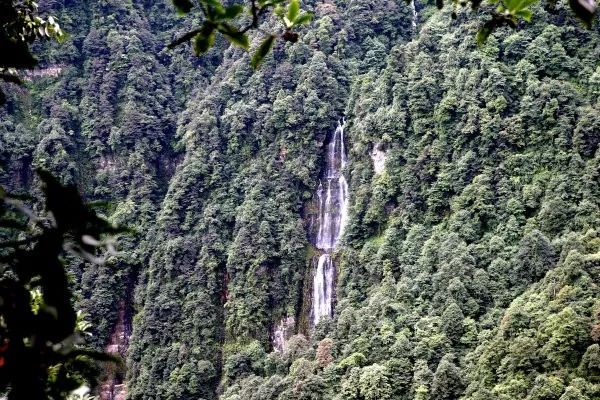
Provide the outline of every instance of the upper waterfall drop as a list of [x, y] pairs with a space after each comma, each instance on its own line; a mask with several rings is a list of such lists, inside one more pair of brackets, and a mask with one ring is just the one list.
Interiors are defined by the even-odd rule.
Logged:
[[412, 25], [413, 29], [417, 27], [417, 22], [418, 16], [415, 4], [415, 0], [411, 0], [410, 7], [411, 5], [412, 15]]
[[323, 251], [318, 260], [314, 274], [313, 283], [311, 315], [311, 325], [315, 326], [321, 318], [332, 315], [334, 287], [335, 266], [332, 259], [331, 254], [343, 232], [347, 221], [349, 196], [348, 189], [348, 184], [343, 172], [347, 162], [344, 133], [344, 121], [340, 121], [327, 147], [327, 152], [325, 160], [326, 164], [316, 193], [319, 207], [318, 216], [318, 230], [313, 245]]
[[325, 250], [332, 250], [336, 244], [342, 233], [347, 219], [348, 205], [348, 185], [345, 176], [341, 173], [347, 162], [344, 139], [344, 125], [339, 122], [331, 142], [327, 145], [327, 153], [325, 170], [317, 191], [317, 195], [319, 203], [319, 211], [318, 220], [319, 228], [316, 240], [314, 244], [318, 249]]

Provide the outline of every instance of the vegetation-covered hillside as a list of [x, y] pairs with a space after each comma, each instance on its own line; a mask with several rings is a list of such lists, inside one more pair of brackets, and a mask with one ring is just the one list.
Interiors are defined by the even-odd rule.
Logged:
[[[249, 53], [222, 40], [199, 60], [185, 46], [167, 51], [164, 46], [189, 28], [168, 2], [44, 1], [71, 37], [65, 44], [40, 47], [41, 69], [31, 74], [26, 89], [7, 89], [8, 103], [0, 112], [0, 154], [3, 164], [2, 183], [16, 191], [36, 190], [31, 166], [44, 167], [68, 183], [76, 182], [89, 200], [108, 202], [107, 217], [136, 230], [123, 243], [125, 255], [100, 266], [70, 263], [79, 307], [90, 316], [93, 346], [104, 349], [118, 334], [128, 337], [126, 380], [129, 399], [318, 400], [484, 400], [589, 400], [600, 398], [600, 31], [581, 29], [563, 2], [548, 10], [536, 5], [534, 22], [518, 29], [501, 28], [479, 48], [474, 38], [481, 21], [464, 9], [452, 20], [450, 6], [438, 12], [433, 3], [392, 0], [305, 1], [302, 8], [315, 13], [311, 24], [299, 30], [299, 42], [279, 42], [257, 71], [252, 70]], [[334, 316], [312, 328], [308, 321], [315, 250], [309, 239], [309, 217], [324, 163], [325, 147], [342, 116], [346, 121], [350, 207], [348, 223], [333, 258], [337, 267]], [[295, 317], [294, 333], [281, 353], [273, 350], [273, 328], [285, 317]], [[261, 28], [272, 29], [275, 20], [269, 18]]]

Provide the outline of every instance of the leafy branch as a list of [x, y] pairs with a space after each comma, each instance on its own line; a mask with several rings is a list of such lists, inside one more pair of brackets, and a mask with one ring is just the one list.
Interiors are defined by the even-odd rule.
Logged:
[[[478, 31], [476, 36], [477, 42], [480, 46], [484, 43], [494, 30], [503, 26], [508, 26], [514, 29], [521, 20], [528, 22], [532, 19], [533, 13], [530, 7], [540, 0], [487, 0], [490, 5], [497, 5], [495, 10], [491, 12], [491, 18], [484, 23]], [[597, 5], [595, 0], [569, 0], [570, 7], [578, 18], [589, 28], [590, 28], [596, 15]], [[477, 9], [482, 5], [482, 0], [451, 0], [455, 7], [463, 7], [470, 5], [472, 9]], [[444, 0], [436, 0], [436, 5], [440, 10], [444, 5]], [[556, 0], [547, 0], [550, 5], [554, 4]], [[456, 14], [454, 11], [451, 17], [456, 18]]]
[[[44, 18], [38, 14], [38, 4], [32, 0], [24, 0], [16, 1], [0, 0], [0, 81], [19, 84], [21, 80], [17, 73], [19, 69], [29, 69], [36, 66], [38, 60], [30, 53], [29, 45], [37, 40], [47, 40], [54, 39], [60, 41], [66, 37], [57, 21], [51, 16]], [[6, 101], [4, 93], [0, 89], [0, 105]]]
[[202, 15], [202, 23], [196, 28], [178, 38], [167, 46], [171, 49], [185, 42], [192, 41], [194, 51], [197, 56], [204, 54], [214, 46], [216, 35], [220, 34], [231, 43], [248, 51], [250, 47], [248, 32], [252, 30], [261, 31], [264, 35], [262, 42], [252, 55], [251, 64], [254, 69], [258, 67], [271, 50], [277, 37], [275, 34], [262, 31], [259, 27], [262, 17], [271, 9], [282, 23], [284, 31], [279, 35], [284, 41], [293, 42], [298, 41], [298, 34], [293, 30], [299, 26], [307, 24], [312, 20], [312, 14], [301, 10], [300, 0], [250, 0], [246, 5], [238, 4], [226, 6], [219, 0], [198, 0], [195, 5], [191, 0], [172, 0], [179, 13], [184, 14], [190, 13], [195, 7], [199, 9]]
[[97, 216], [83, 201], [74, 186], [63, 186], [46, 171], [38, 171], [45, 197], [46, 214], [38, 216], [12, 196], [0, 189], [0, 237], [3, 241], [0, 247], [0, 393], [8, 395], [8, 399], [32, 399], [63, 398], [86, 382], [93, 382], [97, 377], [97, 372], [93, 364], [97, 361], [122, 363], [112, 355], [85, 349], [83, 337], [89, 325], [73, 307], [69, 279], [62, 261], [65, 254], [76, 255], [93, 262], [102, 262], [107, 255], [115, 255], [113, 236], [123, 231], [112, 226], [105, 220]]

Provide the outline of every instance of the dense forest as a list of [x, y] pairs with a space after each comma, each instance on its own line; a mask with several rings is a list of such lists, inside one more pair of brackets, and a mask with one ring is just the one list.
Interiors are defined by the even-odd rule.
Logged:
[[[76, 306], [90, 322], [88, 344], [95, 349], [121, 353], [127, 369], [104, 368], [94, 393], [101, 399], [160, 400], [591, 400], [600, 398], [600, 35], [597, 21], [587, 30], [564, 2], [534, 5], [532, 22], [498, 29], [480, 46], [474, 38], [486, 15], [448, 4], [439, 11], [433, 0], [304, 0], [301, 7], [314, 15], [311, 23], [298, 28], [298, 41], [278, 41], [256, 71], [251, 64], [252, 54], [220, 37], [203, 57], [196, 57], [186, 43], [169, 50], [165, 46], [192, 27], [192, 20], [177, 14], [170, 0], [142, 1], [44, 0], [39, 11], [54, 14], [69, 37], [61, 43], [35, 43], [40, 66], [26, 73], [24, 86], [0, 84], [8, 99], [0, 109], [0, 184], [14, 192], [41, 195], [35, 169], [47, 170], [64, 184], [76, 184], [86, 201], [104, 204], [103, 213], [112, 224], [130, 227], [131, 233], [119, 236], [119, 252], [100, 265], [69, 257], [67, 261]], [[329, 296], [325, 313], [315, 317], [316, 292]], [[275, 18], [266, 18], [259, 29], [274, 29]], [[259, 46], [261, 35], [252, 33], [251, 47]], [[334, 227], [325, 246], [323, 228]]]

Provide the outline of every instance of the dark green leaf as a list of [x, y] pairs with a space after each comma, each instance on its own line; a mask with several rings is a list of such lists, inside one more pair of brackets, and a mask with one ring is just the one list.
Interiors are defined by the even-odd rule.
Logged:
[[517, 6], [520, 1], [521, 0], [503, 0], [503, 1], [505, 8], [509, 10], [510, 11], [514, 11], [517, 7]]
[[298, 17], [294, 22], [295, 25], [301, 25], [308, 24], [312, 19], [313, 15], [310, 13], [304, 13]]
[[173, 0], [173, 3], [179, 13], [186, 14], [184, 13], [189, 13], [192, 7], [193, 7], [193, 3], [189, 0]]
[[168, 49], [172, 49], [177, 46], [183, 43], [187, 42], [193, 38], [200, 32], [201, 32], [202, 28], [198, 29], [196, 29], [189, 32], [185, 34], [171, 43], [167, 46]]
[[255, 69], [261, 64], [264, 58], [271, 50], [273, 46], [274, 42], [276, 38], [274, 35], [270, 35], [263, 41], [259, 47], [255, 52], [252, 57], [251, 62], [252, 67]]
[[300, 4], [299, 0], [291, 0], [288, 8], [287, 17], [289, 21], [293, 23], [295, 21], [299, 14], [300, 8]]
[[238, 4], [234, 4], [234, 5], [227, 7], [224, 11], [224, 16], [223, 14], [224, 19], [233, 19], [239, 15], [243, 12], [244, 8], [242, 5]]
[[518, 8], [519, 9], [524, 9], [535, 3], [539, 1], [540, 0], [522, 0], [519, 5]]
[[484, 44], [486, 44], [485, 43], [492, 32], [492, 31], [491, 27], [486, 24], [478, 30], [476, 37], [477, 42], [480, 46]]
[[98, 361], [109, 362], [114, 363], [120, 366], [124, 365], [123, 359], [119, 356], [114, 354], [92, 350], [79, 348], [74, 348], [64, 353], [70, 357], [79, 357], [84, 356]]
[[216, 0], [203, 0], [200, 2], [206, 6], [203, 9], [205, 13], [205, 16], [208, 21], [214, 21], [212, 22], [220, 21], [225, 19], [225, 8], [221, 2]]
[[194, 46], [193, 44], [195, 54], [198, 56], [202, 55], [208, 51], [214, 44], [215, 38], [215, 33], [213, 28], [208, 29], [204, 29], [199, 33], [195, 36], [194, 41]]
[[514, 15], [518, 17], [523, 18], [525, 21], [530, 22], [532, 17], [532, 11], [528, 9], [524, 9], [516, 11]]
[[273, 13], [280, 18], [284, 18], [285, 12], [285, 8], [280, 4], [274, 7]]
[[248, 49], [249, 45], [249, 40], [246, 34], [239, 31], [234, 27], [227, 24], [221, 24], [219, 27], [219, 31], [224, 35], [227, 40], [233, 44], [245, 49]]
[[538, 1], [539, 0], [504, 0], [504, 4], [506, 8], [510, 11], [512, 15], [516, 15], [518, 11], [520, 11], [525, 9], [532, 4]]

